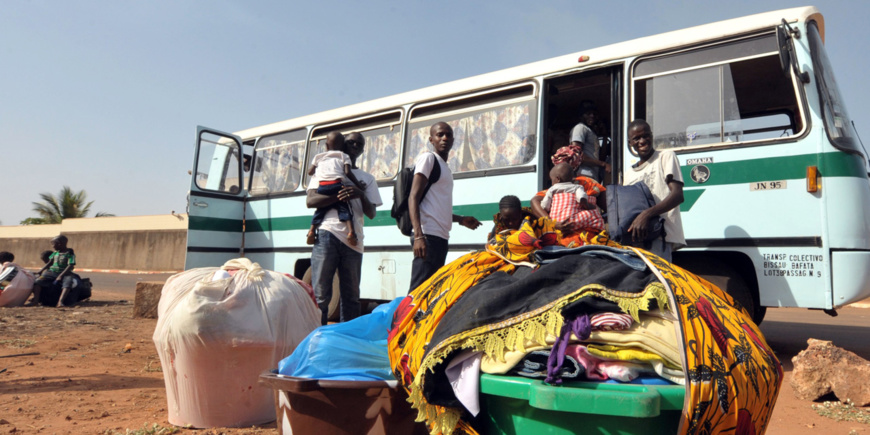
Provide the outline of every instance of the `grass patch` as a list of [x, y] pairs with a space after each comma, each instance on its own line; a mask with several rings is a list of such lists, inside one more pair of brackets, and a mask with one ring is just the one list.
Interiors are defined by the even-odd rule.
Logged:
[[34, 340], [16, 339], [9, 339], [5, 340], [0, 340], [0, 345], [10, 348], [15, 348], [17, 349], [30, 347], [38, 343]]
[[127, 429], [124, 433], [107, 430], [103, 435], [160, 435], [175, 434], [179, 432], [179, 429], [175, 427], [165, 427], [155, 423], [150, 426], [146, 423], [142, 428], [133, 430]]
[[149, 360], [143, 370], [144, 371], [149, 373], [158, 372], [162, 372], [162, 366], [161, 366], [159, 361], [151, 360]]
[[815, 412], [821, 416], [829, 418], [838, 421], [858, 422], [859, 423], [870, 424], [870, 411], [859, 407], [855, 407], [853, 403], [847, 399], [845, 402], [837, 402], [827, 401], [820, 404], [813, 404], [812, 407]]

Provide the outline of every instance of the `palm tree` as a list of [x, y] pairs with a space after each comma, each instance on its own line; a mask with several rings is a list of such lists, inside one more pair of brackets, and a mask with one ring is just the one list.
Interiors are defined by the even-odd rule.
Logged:
[[[66, 218], [79, 218], [86, 217], [94, 201], [86, 202], [86, 192], [83, 190], [75, 192], [68, 186], [64, 186], [57, 196], [47, 193], [41, 193], [42, 202], [33, 202], [34, 208], [33, 209], [39, 216], [39, 218], [29, 218], [24, 221], [35, 224], [41, 223], [48, 224], [55, 224], [59, 223]], [[98, 212], [95, 217], [113, 216], [115, 215], [103, 212]]]

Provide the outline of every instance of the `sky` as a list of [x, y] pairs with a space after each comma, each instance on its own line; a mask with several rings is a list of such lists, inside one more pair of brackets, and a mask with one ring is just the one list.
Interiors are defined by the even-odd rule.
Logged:
[[[0, 137], [4, 144], [0, 161], [0, 225], [15, 225], [36, 213], [31, 211], [41, 192], [56, 194], [65, 186], [84, 191], [93, 203], [90, 216], [101, 211], [121, 216], [154, 215], [185, 211], [197, 124], [232, 132], [626, 40], [767, 11], [806, 5], [782, 1], [749, 0], [707, 1], [463, 1], [253, 1], [11, 1], [3, 1], [0, 17]], [[820, 1], [815, 3], [825, 17], [827, 50], [847, 106], [861, 136], [870, 140], [870, 106], [863, 80], [870, 60], [852, 49], [865, 47], [870, 39], [863, 29], [870, 14], [870, 2]]]

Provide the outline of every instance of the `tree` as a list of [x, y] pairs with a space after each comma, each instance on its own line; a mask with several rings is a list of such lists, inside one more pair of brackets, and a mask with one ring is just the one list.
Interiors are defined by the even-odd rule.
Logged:
[[[90, 210], [93, 201], [87, 202], [87, 193], [83, 190], [75, 192], [68, 186], [64, 186], [57, 196], [47, 193], [41, 193], [42, 202], [33, 202], [34, 207], [33, 210], [40, 216], [35, 218], [28, 218], [21, 222], [22, 225], [41, 224], [54, 224], [61, 223], [64, 218], [79, 218], [86, 217]], [[113, 214], [102, 212], [98, 212], [95, 217], [115, 216]]]

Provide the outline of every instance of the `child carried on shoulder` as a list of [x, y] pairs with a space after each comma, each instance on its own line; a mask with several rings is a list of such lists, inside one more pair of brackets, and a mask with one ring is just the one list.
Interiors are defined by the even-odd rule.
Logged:
[[[316, 177], [319, 183], [317, 190], [318, 194], [330, 196], [337, 195], [343, 187], [352, 183], [361, 189], [365, 188], [357, 179], [351, 170], [352, 162], [350, 158], [345, 152], [344, 136], [338, 132], [334, 131], [327, 134], [326, 145], [327, 151], [316, 155], [313, 159], [308, 175]], [[317, 229], [323, 221], [328, 211], [332, 209], [336, 210], [339, 220], [347, 223], [349, 230], [347, 237], [348, 243], [352, 246], [356, 246], [358, 241], [353, 220], [353, 214], [349, 202], [340, 200], [327, 207], [317, 208], [312, 218], [311, 226], [307, 236], [307, 244], [312, 245], [316, 242]]]

